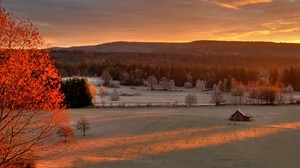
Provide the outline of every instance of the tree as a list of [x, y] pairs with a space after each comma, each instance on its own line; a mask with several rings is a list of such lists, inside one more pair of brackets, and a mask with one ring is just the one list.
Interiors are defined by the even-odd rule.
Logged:
[[274, 84], [273, 85], [279, 81], [279, 73], [277, 68], [273, 68], [275, 69], [270, 69], [269, 72], [269, 81], [272, 83], [270, 84]]
[[231, 80], [226, 79], [225, 78], [222, 86], [222, 90], [225, 92], [228, 92], [230, 90], [231, 86]]
[[43, 145], [46, 140], [54, 134], [59, 125], [63, 124], [68, 122], [69, 114], [64, 110], [63, 99], [64, 97], [60, 90], [61, 84], [61, 79], [55, 66], [49, 55], [49, 50], [38, 48], [43, 45], [42, 38], [37, 30], [29, 20], [22, 19], [15, 17], [13, 13], [8, 13], [0, 9], [0, 99], [0, 167], [18, 167], [19, 161], [38, 151]]
[[92, 105], [92, 98], [93, 98], [89, 90], [89, 89], [86, 79], [72, 78], [62, 82], [62, 91], [65, 95], [65, 102], [68, 108], [78, 108], [87, 106]]
[[240, 104], [242, 103], [242, 99], [244, 94], [246, 91], [246, 89], [244, 85], [242, 84], [244, 83], [239, 83], [239, 84], [234, 86], [230, 91], [231, 94], [233, 98], [232, 99], [232, 103], [235, 104], [237, 103], [236, 97], [240, 97], [239, 98], [238, 104]]
[[195, 88], [201, 91], [202, 92], [204, 92], [206, 90], [205, 85], [206, 82], [203, 80], [199, 80], [199, 78], [196, 82]]
[[175, 88], [175, 81], [173, 79], [169, 81], [170, 89], [168, 90], [174, 90]]
[[90, 129], [91, 129], [90, 126], [90, 124], [86, 117], [81, 117], [78, 121], [76, 127], [76, 132], [77, 130], [82, 131], [84, 137], [86, 135], [86, 131]]
[[153, 75], [149, 76], [147, 79], [147, 83], [148, 87], [152, 90], [154, 90], [155, 85], [157, 85], [157, 78]]
[[95, 88], [94, 85], [89, 85], [89, 91], [91, 95], [93, 100], [94, 100], [95, 103], [96, 101], [96, 97], [97, 93]]
[[112, 81], [112, 77], [110, 73], [108, 72], [110, 71], [104, 70], [101, 75], [101, 77], [104, 81], [104, 85], [107, 86], [111, 85], [110, 84], [111, 79]]
[[59, 127], [57, 131], [57, 133], [59, 137], [63, 137], [64, 138], [64, 142], [66, 143], [68, 138], [72, 137], [74, 135], [74, 131], [73, 130], [70, 126], [66, 125], [63, 125]]
[[221, 104], [224, 100], [223, 94], [222, 91], [220, 91], [218, 86], [216, 85], [214, 85], [213, 89], [212, 98], [212, 102], [216, 104], [217, 106], [221, 105]]
[[170, 84], [167, 79], [166, 77], [162, 77], [159, 83], [159, 85], [161, 85], [164, 91], [165, 90], [169, 90], [170, 88]]
[[107, 94], [104, 86], [100, 86], [99, 89], [101, 100], [102, 103], [104, 103], [104, 98], [106, 95]]
[[279, 88], [272, 86], [263, 86], [265, 87], [261, 87], [260, 94], [261, 94], [261, 98], [265, 100], [267, 104], [269, 104], [273, 105], [275, 100], [276, 100], [276, 95], [278, 94], [279, 90]]
[[114, 101], [118, 101], [120, 98], [120, 96], [117, 90], [115, 88], [112, 93], [110, 95], [111, 100]]
[[174, 80], [170, 80], [168, 81], [166, 77], [162, 77], [159, 83], [159, 85], [161, 85], [163, 89], [164, 90], [168, 91], [169, 90], [173, 90], [175, 86], [175, 84]]
[[250, 103], [252, 104], [256, 104], [256, 100], [260, 98], [259, 96], [260, 96], [259, 82], [257, 81], [251, 81], [253, 82], [249, 82], [247, 86], [248, 92], [249, 90], [249, 94], [248, 96], [250, 99]]
[[192, 106], [197, 104], [197, 97], [195, 95], [189, 94], [188, 94], [185, 99], [185, 102], [187, 106]]
[[289, 98], [290, 104], [293, 104], [294, 100], [293, 94], [294, 90], [292, 86], [291, 87], [290, 83], [286, 89], [286, 91], [289, 95]]

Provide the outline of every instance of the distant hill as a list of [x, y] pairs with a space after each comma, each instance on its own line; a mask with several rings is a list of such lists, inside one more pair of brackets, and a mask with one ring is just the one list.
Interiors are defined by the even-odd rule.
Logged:
[[180, 43], [174, 43], [152, 42], [116, 42], [108, 43], [97, 45], [85, 46], [81, 46], [65, 48], [52, 48], [52, 50], [67, 50], [65, 51], [79, 50], [87, 52], [115, 53], [168, 53], [200, 55], [220, 55], [255, 56], [300, 56], [300, 44], [288, 43], [259, 42], [244, 42], [222, 41], [192, 41], [194, 42]]

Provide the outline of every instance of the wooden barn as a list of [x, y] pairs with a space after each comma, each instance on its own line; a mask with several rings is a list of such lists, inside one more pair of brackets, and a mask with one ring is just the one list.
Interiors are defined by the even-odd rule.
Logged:
[[233, 121], [251, 121], [249, 120], [253, 117], [251, 115], [244, 113], [239, 109], [237, 109], [237, 111], [233, 114], [231, 115], [229, 119]]

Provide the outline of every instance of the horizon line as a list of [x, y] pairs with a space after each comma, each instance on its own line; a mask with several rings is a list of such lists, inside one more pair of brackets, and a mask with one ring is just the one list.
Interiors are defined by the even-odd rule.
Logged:
[[[261, 41], [242, 40], [201, 40], [183, 41], [133, 41], [119, 40], [115, 40], [117, 41], [112, 41], [100, 43], [87, 44], [77, 45], [71, 45], [59, 46], [47, 47], [48, 48], [68, 48], [79, 47], [94, 46], [107, 44], [114, 43], [122, 43], [120, 42], [127, 43], [163, 43], [176, 44], [180, 44], [196, 42], [203, 42], [205, 41], [210, 42], [208, 41], [215, 42], [232, 42], [257, 43], [267, 43], [284, 44], [300, 44], [300, 40], [298, 41], [290, 41], [292, 42], [286, 41], [265, 41], [259, 40]], [[49, 45], [51, 46], [51, 44]]]

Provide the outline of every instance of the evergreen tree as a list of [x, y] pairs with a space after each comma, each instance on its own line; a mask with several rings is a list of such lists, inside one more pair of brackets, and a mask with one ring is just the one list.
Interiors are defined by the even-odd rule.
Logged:
[[93, 96], [91, 94], [89, 90], [89, 87], [86, 80], [85, 79], [73, 78], [62, 82], [62, 86], [61, 89], [65, 96], [65, 102], [68, 108], [78, 108], [86, 106], [92, 105], [92, 100]]

